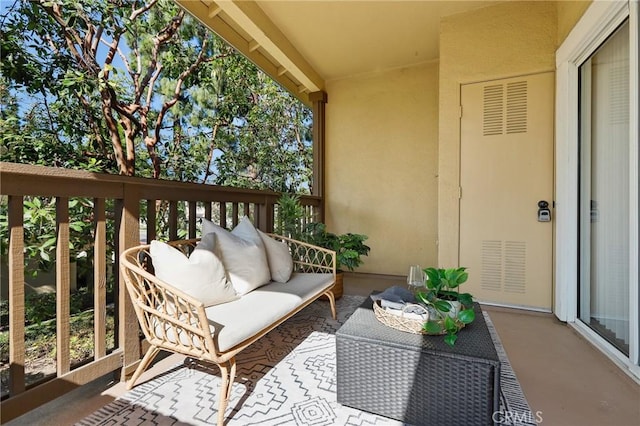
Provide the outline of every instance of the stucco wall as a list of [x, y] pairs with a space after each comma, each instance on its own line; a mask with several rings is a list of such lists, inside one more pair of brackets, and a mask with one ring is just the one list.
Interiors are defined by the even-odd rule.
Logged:
[[459, 112], [461, 84], [555, 70], [555, 51], [557, 43], [557, 8], [554, 2], [507, 2], [498, 5], [444, 18], [441, 22], [440, 57], [439, 124], [439, 197], [438, 210], [439, 244], [438, 261], [440, 266], [449, 266], [458, 264], [459, 220]]
[[399, 275], [406, 275], [409, 264], [416, 263], [425, 266], [435, 264], [437, 260], [437, 176], [438, 100], [438, 66], [436, 62], [415, 67], [371, 74], [326, 83], [328, 92], [326, 138], [326, 222], [331, 231], [341, 233], [350, 232], [368, 234], [371, 252], [357, 272]]
[[568, 1], [559, 1], [557, 4], [558, 26], [557, 31], [557, 46], [559, 46], [564, 40], [592, 2], [591, 0], [579, 1]]

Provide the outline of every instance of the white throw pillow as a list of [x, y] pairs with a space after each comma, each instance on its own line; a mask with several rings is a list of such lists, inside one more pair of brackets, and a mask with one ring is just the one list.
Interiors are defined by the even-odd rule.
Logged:
[[257, 230], [264, 244], [272, 280], [283, 283], [288, 281], [293, 271], [293, 260], [288, 245], [284, 242], [275, 240], [268, 235], [259, 230]]
[[220, 255], [230, 280], [238, 295], [243, 295], [271, 281], [271, 276], [266, 254], [262, 240], [250, 220], [245, 216], [234, 229], [230, 232], [208, 220], [203, 217], [203, 235], [214, 233], [216, 237], [216, 253]]
[[207, 307], [231, 301], [238, 298], [232, 284], [228, 281], [222, 261], [215, 255], [214, 250], [216, 244], [215, 235], [213, 234], [204, 237], [194, 250], [189, 257], [176, 248], [156, 240], [151, 241], [150, 253], [154, 268], [156, 277], [200, 301]]

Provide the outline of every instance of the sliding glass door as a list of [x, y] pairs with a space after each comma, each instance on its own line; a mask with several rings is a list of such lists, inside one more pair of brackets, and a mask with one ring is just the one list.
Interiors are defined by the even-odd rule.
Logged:
[[579, 240], [579, 300], [578, 313], [580, 320], [625, 354], [629, 356], [630, 330], [630, 208], [630, 153], [630, 65], [629, 24], [626, 20], [579, 68]]

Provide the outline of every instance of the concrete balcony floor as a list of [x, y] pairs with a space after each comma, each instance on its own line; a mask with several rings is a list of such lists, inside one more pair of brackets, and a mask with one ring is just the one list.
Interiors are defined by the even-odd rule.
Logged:
[[[640, 385], [622, 371], [610, 360], [572, 328], [557, 320], [554, 315], [513, 309], [485, 306], [499, 334], [513, 368], [532, 410], [544, 424], [566, 426], [600, 426], [604, 425], [627, 426], [640, 426]], [[11, 425], [71, 425], [107, 404], [125, 392], [124, 383], [113, 382], [113, 377], [103, 377], [6, 424]], [[345, 294], [367, 295], [373, 290], [380, 290], [398, 283], [397, 279], [373, 278], [368, 276], [346, 275], [345, 280]], [[168, 369], [182, 360], [176, 355], [171, 355], [157, 362], [139, 381], [144, 381]]]

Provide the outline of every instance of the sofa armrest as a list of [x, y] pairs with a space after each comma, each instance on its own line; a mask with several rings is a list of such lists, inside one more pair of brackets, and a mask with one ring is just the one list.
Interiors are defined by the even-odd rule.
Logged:
[[[120, 267], [129, 294], [141, 328], [148, 342], [160, 348], [199, 358], [211, 358], [207, 354], [217, 353], [212, 336], [213, 332], [207, 319], [203, 303], [169, 284], [159, 279], [152, 274], [149, 250], [150, 245], [142, 245], [125, 250], [120, 257]], [[185, 250], [194, 245], [196, 240], [170, 242], [170, 244]]]
[[274, 239], [285, 242], [289, 247], [294, 263], [294, 271], [298, 272], [317, 273], [330, 273], [336, 276], [336, 252], [332, 250], [310, 244], [290, 238], [275, 234], [268, 234]]

